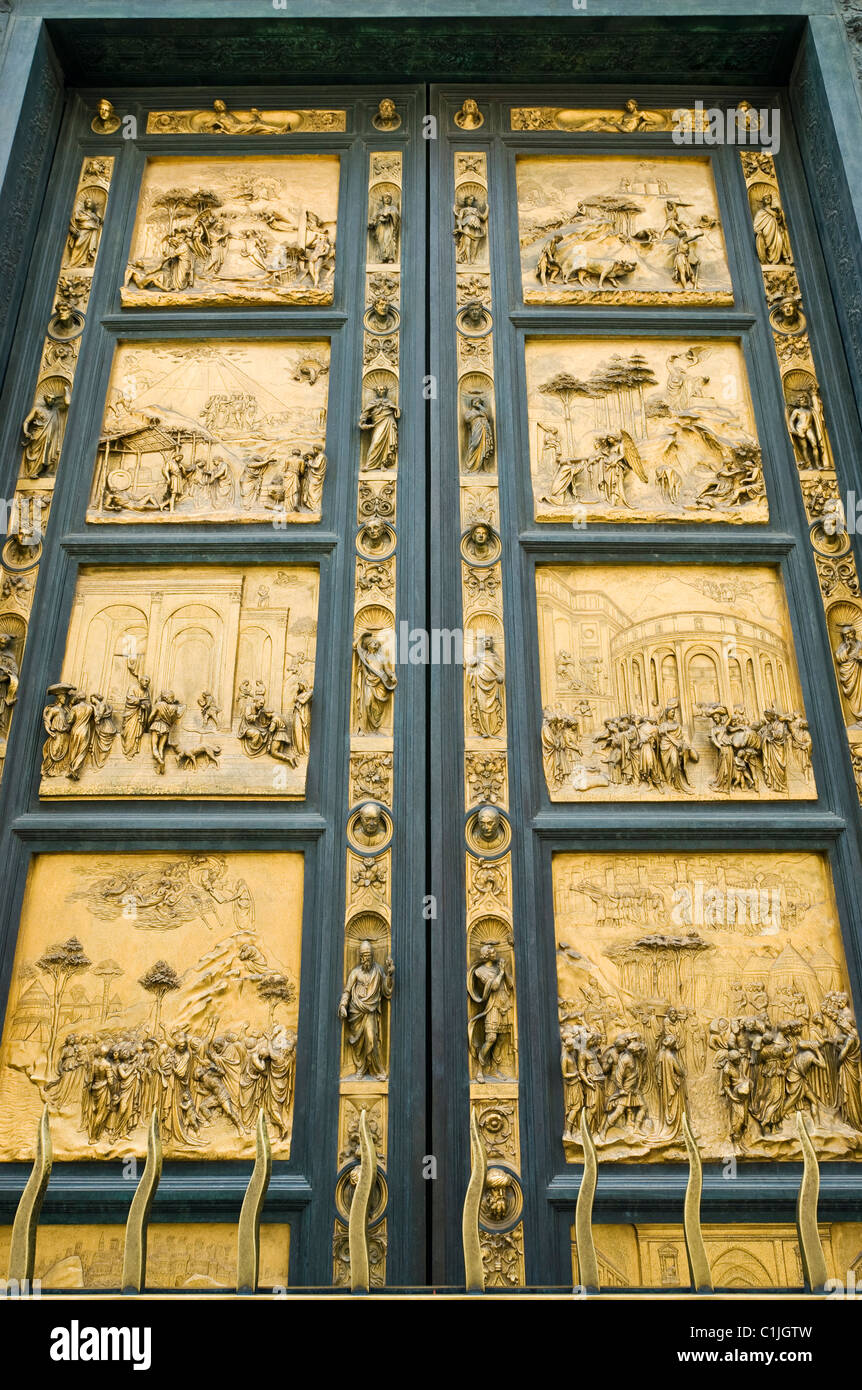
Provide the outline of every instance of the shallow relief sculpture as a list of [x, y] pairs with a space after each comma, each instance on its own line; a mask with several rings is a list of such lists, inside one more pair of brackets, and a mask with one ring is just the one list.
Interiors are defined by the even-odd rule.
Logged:
[[583, 1112], [603, 1158], [673, 1161], [683, 1158], [682, 1115], [687, 1112], [704, 1158], [799, 1159], [796, 1114], [801, 1111], [821, 1157], [856, 1157], [862, 1150], [862, 1068], [858, 1035], [848, 993], [841, 935], [827, 860], [814, 854], [679, 854], [647, 855], [556, 855], [553, 866], [565, 1114], [563, 1140], [569, 1161], [580, 1161], [579, 1124]]
[[543, 704], [542, 751], [548, 794], [555, 801], [597, 801], [815, 798], [811, 761], [812, 741], [801, 695], [784, 595], [777, 572], [767, 567], [689, 566], [538, 566], [537, 571], [541, 683]]
[[[722, 1289], [803, 1289], [805, 1281], [797, 1228], [792, 1224], [745, 1222], [704, 1224], [703, 1237], [715, 1286]], [[636, 1225], [618, 1226], [597, 1224], [593, 1228], [601, 1288], [690, 1288], [690, 1276], [682, 1225], [640, 1223]], [[862, 1230], [857, 1222], [819, 1223], [820, 1237], [829, 1276], [844, 1281], [847, 1271], [858, 1267]], [[579, 1283], [576, 1235], [572, 1227], [573, 1282]]]
[[42, 797], [172, 795], [182, 797], [303, 796], [309, 752], [317, 619], [318, 570], [309, 566], [286, 569], [197, 566], [184, 568], [153, 567], [142, 572], [108, 568], [84, 568], [79, 576], [61, 679], [50, 686], [43, 718], [47, 738], [42, 750]]
[[177, 340], [118, 344], [113, 362], [87, 520], [109, 522], [265, 521], [281, 529], [287, 525], [320, 521], [327, 462], [325, 449], [330, 351], [329, 340], [248, 341], [227, 339], [208, 342]]
[[653, 158], [646, 161], [635, 156], [542, 156], [524, 155], [517, 158], [518, 209], [524, 301], [531, 303], [732, 304], [732, 288], [709, 158]]
[[[236, 1289], [237, 1226], [226, 1223], [149, 1222], [147, 1229], [147, 1276], [150, 1287], [160, 1289]], [[124, 1225], [50, 1225], [40, 1222], [36, 1242], [35, 1279], [41, 1281], [42, 1289], [85, 1289], [115, 1291], [122, 1286], [125, 1231]], [[287, 1286], [289, 1274], [290, 1226], [263, 1222], [260, 1228], [260, 1287]], [[0, 1263], [7, 1263], [12, 1227], [0, 1227]]]
[[343, 131], [346, 127], [346, 111], [336, 109], [262, 110], [257, 108], [233, 109], [219, 97], [208, 110], [166, 110], [149, 112], [147, 122], [147, 134], [209, 134], [221, 136], [228, 135], [282, 135], [292, 133], [330, 132]]
[[275, 1154], [289, 1154], [294, 1092], [303, 883], [301, 854], [130, 853], [80, 856], [66, 854], [37, 857], [29, 875], [0, 1055], [0, 1150], [7, 1159], [29, 1159], [32, 1133], [44, 1103], [49, 1106], [55, 1155], [60, 1158], [121, 1157], [146, 1151], [146, 1126], [154, 1109], [158, 1112], [165, 1153], [174, 1157], [236, 1157], [254, 1154], [257, 1114], [264, 1109]]
[[153, 157], [146, 162], [130, 256], [121, 295], [122, 304], [177, 307], [203, 303], [227, 305], [297, 303], [322, 305], [332, 303], [340, 162], [337, 155], [249, 156], [240, 161], [226, 157], [197, 158]]
[[609, 339], [528, 338], [526, 352], [529, 440], [536, 520], [543, 521], [691, 521], [751, 523], [768, 521], [768, 505], [744, 362], [738, 342], [715, 339], [700, 343], [674, 339], [631, 338]]

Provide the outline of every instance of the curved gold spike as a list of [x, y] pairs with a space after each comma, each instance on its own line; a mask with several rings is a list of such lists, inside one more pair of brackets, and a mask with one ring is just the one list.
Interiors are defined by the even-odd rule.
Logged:
[[701, 1159], [698, 1146], [689, 1125], [687, 1113], [683, 1110], [682, 1129], [689, 1160], [689, 1173], [684, 1204], [684, 1237], [692, 1287], [696, 1292], [711, 1292], [714, 1288], [709, 1261], [703, 1238], [700, 1211], [703, 1180]]
[[377, 1156], [368, 1127], [367, 1111], [364, 1106], [360, 1112], [358, 1133], [359, 1139], [360, 1161], [358, 1179], [351, 1202], [348, 1224], [348, 1236], [351, 1292], [368, 1292], [370, 1285], [370, 1269], [367, 1236], [367, 1217], [373, 1187], [377, 1172]]
[[588, 1290], [598, 1292], [600, 1286], [597, 1260], [592, 1229], [593, 1202], [597, 1184], [597, 1156], [595, 1146], [587, 1121], [586, 1112], [582, 1109], [580, 1115], [580, 1136], [584, 1154], [583, 1171], [576, 1204], [575, 1229], [580, 1285]]
[[9, 1258], [7, 1282], [17, 1281], [19, 1285], [25, 1281], [32, 1283], [34, 1274], [37, 1230], [43, 1200], [50, 1178], [53, 1158], [48, 1105], [44, 1105], [37, 1131], [36, 1151], [32, 1170], [19, 1202], [13, 1224]]
[[237, 1229], [237, 1270], [236, 1289], [238, 1293], [256, 1293], [258, 1283], [260, 1247], [260, 1226], [261, 1214], [271, 1176], [272, 1166], [271, 1148], [265, 1114], [261, 1108], [258, 1117], [256, 1132], [256, 1157], [254, 1166], [243, 1201]]
[[131, 1202], [126, 1225], [122, 1282], [123, 1293], [141, 1292], [145, 1286], [147, 1250], [147, 1229], [152, 1204], [160, 1181], [162, 1169], [162, 1151], [157, 1109], [153, 1109], [148, 1129], [146, 1165]]
[[462, 1238], [464, 1254], [466, 1288], [468, 1292], [484, 1292], [485, 1276], [479, 1228], [479, 1214], [487, 1173], [487, 1158], [475, 1111], [471, 1111], [470, 1129], [471, 1149], [471, 1175], [466, 1191], [462, 1217]]
[[802, 1111], [797, 1111], [796, 1120], [803, 1156], [803, 1171], [797, 1199], [797, 1227], [804, 1277], [812, 1293], [822, 1290], [828, 1278], [828, 1272], [818, 1229], [817, 1212], [820, 1180], [818, 1159], [806, 1125]]

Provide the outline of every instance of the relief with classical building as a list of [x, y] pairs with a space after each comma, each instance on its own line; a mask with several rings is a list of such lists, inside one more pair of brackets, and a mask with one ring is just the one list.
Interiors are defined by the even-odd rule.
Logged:
[[59, 1159], [122, 1157], [146, 1151], [146, 1127], [154, 1110], [158, 1111], [163, 1148], [167, 1157], [247, 1157], [255, 1153], [255, 1129], [260, 1109], [266, 1114], [274, 1155], [287, 1158], [291, 1139], [298, 1009], [304, 860], [300, 854], [129, 853], [125, 854], [36, 856], [28, 877], [0, 1055], [0, 1154], [6, 1160], [29, 1161], [42, 1106], [49, 1106], [54, 1154]]
[[824, 856], [802, 853], [555, 855], [553, 869], [564, 1104], [563, 1141], [568, 1161], [580, 1162], [579, 1123], [584, 1111], [602, 1159], [684, 1160], [682, 1121], [686, 1112], [704, 1159], [800, 1159], [796, 1117], [801, 1111], [820, 1157], [854, 1158], [862, 1154], [862, 1056], [851, 1004], [831, 874]]
[[734, 300], [713, 177], [709, 158], [640, 158], [636, 156], [526, 155], [517, 157], [518, 217], [524, 301], [542, 303], [727, 304]]
[[[797, 1231], [794, 1225], [744, 1223], [703, 1225], [703, 1238], [715, 1286], [720, 1289], [803, 1289], [805, 1281]], [[652, 1223], [633, 1225], [595, 1225], [593, 1231], [601, 1288], [690, 1288], [690, 1279], [683, 1229], [680, 1225]], [[857, 1223], [820, 1223], [819, 1234], [829, 1276], [846, 1282], [848, 1270], [862, 1281], [862, 1227]], [[579, 1283], [576, 1236], [572, 1227], [573, 1283]]]
[[261, 157], [155, 157], [148, 160], [144, 174], [130, 254], [121, 296], [124, 306], [190, 306], [201, 303], [228, 305], [269, 304], [327, 304], [332, 303], [340, 162], [337, 155], [296, 155]]
[[704, 341], [645, 338], [594, 339], [532, 337], [526, 342], [526, 372], [531, 468], [537, 521], [648, 521], [671, 520], [747, 523], [768, 521], [768, 507], [743, 354], [738, 343], [714, 338]]
[[150, 796], [301, 797], [304, 793], [309, 748], [317, 623], [318, 569], [309, 565], [289, 568], [188, 566], [147, 568], [84, 567], [79, 575], [60, 680], [49, 687], [43, 722], [47, 737], [43, 747], [40, 793], [45, 798]]
[[328, 340], [201, 341], [120, 342], [114, 356], [87, 520], [116, 522], [265, 521], [276, 526], [319, 521], [326, 468], [325, 446], [330, 348]]
[[541, 741], [547, 790], [553, 801], [605, 801], [815, 798], [811, 739], [802, 698], [784, 592], [777, 570], [763, 566], [625, 565], [537, 566], [539, 642], [543, 715]]
[[[174, 1223], [150, 1222], [147, 1228], [147, 1286], [152, 1289], [236, 1289], [237, 1272], [237, 1227], [228, 1223]], [[38, 1226], [34, 1278], [46, 1289], [115, 1290], [122, 1286], [125, 1227], [108, 1225], [47, 1225], [42, 1223]], [[261, 1223], [259, 1285], [262, 1289], [288, 1285], [290, 1227], [286, 1224]], [[0, 1227], [0, 1267], [6, 1267], [11, 1239], [11, 1227]]]

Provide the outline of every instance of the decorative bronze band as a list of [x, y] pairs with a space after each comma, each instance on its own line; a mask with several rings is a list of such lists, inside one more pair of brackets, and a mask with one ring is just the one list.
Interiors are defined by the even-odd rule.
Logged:
[[799, 284], [772, 155], [761, 152], [741, 153], [757, 255], [761, 266], [774, 348], [781, 374], [787, 428], [798, 467], [811, 544], [840, 692], [847, 736], [857, 790], [862, 801], [862, 601], [859, 579], [841, 497], [841, 489], [827, 427]]
[[500, 521], [493, 351], [493, 307], [489, 251], [487, 154], [457, 151], [454, 156], [454, 242], [456, 266], [456, 333], [461, 520], [461, 556], [464, 668], [466, 946], [471, 1113], [485, 1150], [487, 1170], [478, 1211], [485, 1288], [521, 1286], [525, 1280], [518, 1108], [518, 1063], [513, 922], [511, 828], [508, 816], [508, 759]]
[[[384, 1285], [387, 1238], [385, 1169], [388, 1131], [390, 1007], [395, 968], [391, 956], [391, 892], [393, 820], [394, 700], [396, 686], [396, 600], [397, 488], [399, 438], [402, 206], [403, 153], [373, 151], [370, 155], [366, 229], [362, 397], [358, 423], [360, 452], [355, 545], [353, 664], [351, 683], [349, 803], [347, 825], [344, 985], [338, 1008], [343, 1024], [340, 1084], [338, 1177], [333, 1252], [333, 1283], [354, 1288]], [[363, 1183], [372, 1183], [363, 1200], [366, 1204], [365, 1241], [351, 1221], [352, 1204]], [[375, 1178], [359, 1177], [365, 1135], [364, 1155], [375, 1153], [379, 1167]]]
[[57, 283], [54, 307], [49, 317], [31, 409], [22, 423], [20, 468], [9, 520], [8, 535], [0, 554], [0, 777], [2, 772], [17, 693], [18, 678], [26, 640], [46, 528], [63, 447], [65, 431], [94, 272], [102, 236], [114, 160], [111, 156], [85, 158], [80, 174]]

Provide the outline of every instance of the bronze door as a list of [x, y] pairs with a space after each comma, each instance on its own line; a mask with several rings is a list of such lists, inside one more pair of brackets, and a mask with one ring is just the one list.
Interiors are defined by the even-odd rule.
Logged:
[[[696, 1275], [716, 1285], [803, 1286], [794, 1215], [805, 1125], [837, 1185], [820, 1209], [825, 1267], [840, 1274], [856, 1256], [852, 1165], [861, 1145], [857, 1074], [839, 1059], [856, 1050], [849, 991], [857, 983], [860, 955], [851, 888], [859, 867], [858, 586], [852, 523], [842, 520], [860, 433], [828, 296], [817, 292], [822, 269], [787, 109], [774, 94], [704, 98], [588, 90], [436, 87], [432, 198], [443, 210], [432, 246], [432, 340], [439, 403], [432, 415], [432, 482], [443, 519], [443, 545], [432, 550], [432, 624], [464, 628], [465, 665], [432, 667], [432, 739], [459, 730], [452, 762], [431, 767], [436, 876], [443, 898], [432, 958], [435, 1089], [432, 1147], [458, 1157], [450, 1184], [435, 1184], [434, 1272], [442, 1280], [466, 1266], [475, 1286], [685, 1287], [689, 1279], [681, 1217], [692, 1142], [704, 1166], [703, 1226], [707, 1264]], [[573, 1225], [587, 1147], [598, 1159], [598, 1184], [580, 1272]], [[486, 1175], [469, 1202], [470, 1250], [457, 1225], [470, 1168]]]
[[[86, 1287], [120, 1282], [126, 1214], [154, 1116], [165, 1160], [150, 1231], [148, 1287], [342, 1285], [358, 1278], [347, 1227], [355, 1189], [366, 1206], [365, 1279], [415, 1285], [425, 1278], [424, 1221], [424, 1034], [414, 1026], [424, 1008], [424, 847], [411, 828], [424, 818], [424, 671], [398, 659], [396, 625], [423, 601], [424, 420], [409, 386], [424, 374], [424, 94], [407, 86], [386, 99], [358, 89], [256, 91], [204, 103], [198, 94], [113, 92], [111, 102], [71, 93], [4, 396], [4, 465], [14, 506], [3, 556], [2, 637], [5, 1014], [0, 1148], [8, 1230], [45, 1105], [56, 1159], [43, 1215], [37, 1277], [74, 1266]], [[267, 1135], [272, 1158], [258, 1276], [236, 1269], [236, 1214]], [[367, 1192], [357, 1178], [361, 1158], [380, 1171]], [[386, 1257], [394, 1212], [401, 1238]]]

